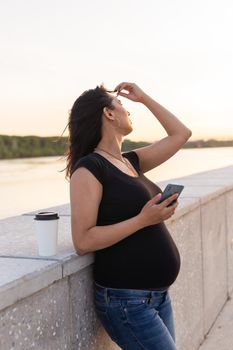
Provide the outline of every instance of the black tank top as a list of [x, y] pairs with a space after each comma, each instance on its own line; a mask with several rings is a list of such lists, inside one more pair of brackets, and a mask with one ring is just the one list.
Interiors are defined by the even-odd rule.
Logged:
[[[137, 231], [126, 238], [109, 247], [94, 252], [95, 256], [93, 275], [95, 282], [103, 286], [111, 288], [142, 289], [149, 289], [167, 287], [173, 283], [177, 277], [180, 269], [180, 256], [174, 241], [164, 223], [160, 222], [159, 224], [151, 225]], [[158, 186], [145, 177], [140, 170], [138, 157], [135, 151], [122, 153], [122, 155], [127, 158], [138, 172], [138, 177], [134, 177], [126, 174], [119, 169], [104, 157], [96, 153], [92, 153], [80, 159], [73, 168], [73, 171], [80, 167], [85, 167], [96, 177], [103, 187], [103, 193], [98, 213], [96, 226], [111, 225], [123, 221], [138, 215], [143, 207], [153, 196], [162, 191]]]

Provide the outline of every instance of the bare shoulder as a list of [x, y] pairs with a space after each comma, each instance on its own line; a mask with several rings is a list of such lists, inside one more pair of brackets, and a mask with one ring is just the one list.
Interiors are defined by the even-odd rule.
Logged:
[[98, 183], [102, 186], [95, 176], [94, 176], [92, 172], [85, 167], [83, 166], [80, 167], [74, 171], [70, 179], [70, 185], [71, 183], [82, 182], [89, 182], [89, 181], [93, 183], [97, 182]]
[[89, 229], [95, 226], [97, 221], [99, 206], [102, 196], [102, 185], [90, 171], [84, 167], [79, 167], [72, 175], [70, 181], [70, 195], [71, 217], [71, 228], [73, 243], [76, 250], [79, 254], [83, 255], [82, 247], [82, 243], [85, 239], [86, 233]]
[[96, 222], [99, 207], [102, 197], [103, 190], [102, 185], [97, 179], [89, 170], [84, 167], [80, 167], [72, 174], [70, 182], [70, 197], [71, 215], [72, 227], [78, 227], [82, 226], [82, 230], [86, 227], [94, 226]]
[[102, 185], [94, 175], [88, 169], [84, 167], [81, 167], [74, 171], [74, 172], [71, 177], [70, 182], [70, 195], [76, 197], [79, 195], [84, 196], [91, 196], [100, 197], [102, 194]]
[[[83, 167], [79, 167], [72, 175], [70, 181], [70, 195], [71, 217], [72, 221], [77, 220], [80, 224], [82, 221], [84, 226], [87, 224], [89, 227], [90, 221], [93, 225], [95, 223], [97, 216], [98, 210], [102, 197], [103, 190], [102, 185], [92, 173], [87, 169]], [[86, 218], [84, 223], [83, 221], [83, 217]]]

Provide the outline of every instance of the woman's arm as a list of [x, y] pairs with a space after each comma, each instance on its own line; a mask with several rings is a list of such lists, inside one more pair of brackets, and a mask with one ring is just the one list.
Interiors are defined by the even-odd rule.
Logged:
[[77, 253], [81, 255], [108, 247], [118, 242], [144, 227], [147, 226], [158, 223], [170, 217], [173, 214], [178, 202], [170, 207], [165, 207], [177, 197], [172, 196], [159, 205], [155, 205], [161, 195], [156, 196], [145, 205], [139, 214], [127, 220], [115, 224], [103, 226], [96, 226], [98, 211], [102, 196], [102, 186], [100, 183], [90, 171], [80, 166], [73, 174], [70, 181], [70, 193], [71, 215], [71, 226], [73, 243]]
[[[119, 95], [126, 97], [136, 102], [140, 102], [144, 104], [154, 115], [167, 132], [168, 136], [160, 140], [155, 142], [151, 145], [134, 150], [138, 155], [142, 172], [146, 172], [154, 168], [164, 162], [177, 152], [187, 141], [191, 137], [192, 133], [180, 120], [165, 108], [141, 90], [136, 84], [128, 83], [120, 83], [116, 88]], [[121, 90], [125, 90], [129, 93], [122, 93]]]

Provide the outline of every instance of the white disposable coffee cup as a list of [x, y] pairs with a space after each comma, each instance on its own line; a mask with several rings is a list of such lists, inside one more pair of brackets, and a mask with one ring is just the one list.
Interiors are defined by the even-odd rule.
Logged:
[[36, 224], [36, 232], [38, 247], [38, 252], [40, 256], [49, 256], [56, 255], [57, 253], [58, 228], [58, 221], [59, 217], [57, 213], [56, 212], [46, 211], [42, 212], [40, 212], [36, 214], [34, 219]]

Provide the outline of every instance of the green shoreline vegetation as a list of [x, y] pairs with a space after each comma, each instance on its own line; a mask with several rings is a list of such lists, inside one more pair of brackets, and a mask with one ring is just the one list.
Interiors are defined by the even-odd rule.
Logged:
[[[50, 137], [30, 136], [18, 136], [0, 135], [0, 159], [7, 159], [22, 158], [33, 157], [56, 156], [63, 156], [68, 148], [68, 141], [67, 137], [62, 137], [54, 136]], [[194, 148], [217, 147], [233, 147], [233, 140], [220, 140], [210, 139], [205, 141], [206, 140], [188, 141], [182, 148]], [[122, 146], [122, 151], [129, 151], [135, 148], [139, 148], [150, 144], [149, 142], [145, 142], [141, 141], [137, 142], [125, 139]]]

